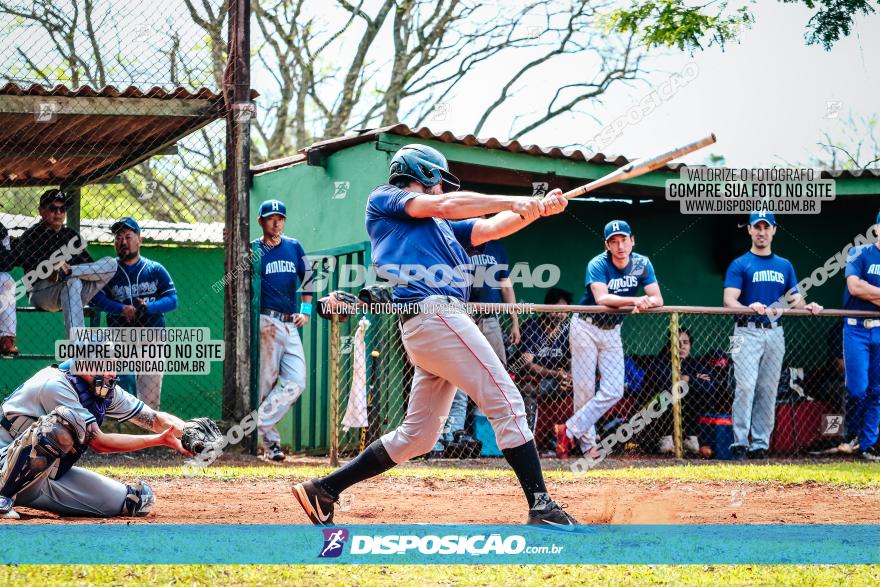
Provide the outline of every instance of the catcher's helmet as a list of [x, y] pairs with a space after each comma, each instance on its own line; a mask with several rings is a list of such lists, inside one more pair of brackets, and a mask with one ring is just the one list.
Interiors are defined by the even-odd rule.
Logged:
[[448, 163], [445, 157], [436, 149], [421, 144], [411, 144], [403, 147], [396, 152], [391, 161], [389, 172], [389, 183], [393, 183], [402, 178], [410, 178], [429, 188], [442, 182], [442, 188], [443, 192], [457, 191], [460, 187], [460, 182], [458, 178], [448, 171]]

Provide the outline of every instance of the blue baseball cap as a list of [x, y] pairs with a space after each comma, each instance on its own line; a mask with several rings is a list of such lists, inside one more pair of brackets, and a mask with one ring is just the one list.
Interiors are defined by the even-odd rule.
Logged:
[[604, 232], [604, 237], [606, 241], [613, 236], [620, 235], [631, 236], [632, 233], [629, 225], [626, 221], [620, 220], [612, 220], [605, 225]]
[[110, 228], [111, 232], [115, 234], [123, 228], [127, 228], [133, 231], [138, 234], [142, 233], [139, 225], [133, 218], [129, 217], [124, 217], [113, 223]]
[[749, 225], [753, 226], [757, 223], [761, 221], [767, 222], [770, 226], [776, 226], [776, 222], [775, 215], [771, 212], [764, 210], [759, 211], [755, 211], [750, 214], [749, 221]]
[[276, 214], [286, 218], [286, 207], [283, 202], [276, 199], [270, 199], [261, 203], [259, 210], [259, 218], [264, 218]]

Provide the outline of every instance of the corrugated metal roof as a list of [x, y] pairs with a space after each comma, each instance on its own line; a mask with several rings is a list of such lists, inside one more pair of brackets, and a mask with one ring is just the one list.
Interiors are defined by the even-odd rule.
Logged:
[[[212, 244], [220, 244], [224, 242], [223, 231], [225, 224], [221, 222], [207, 223], [176, 223], [153, 220], [139, 221], [145, 241], [173, 243]], [[87, 242], [95, 244], [111, 244], [115, 241], [110, 231], [110, 227], [118, 218], [107, 219], [83, 219], [80, 223], [80, 234]], [[14, 214], [0, 213], [0, 222], [8, 229], [11, 236], [17, 237], [28, 228], [40, 221], [39, 217]]]
[[145, 92], [133, 87], [122, 89], [108, 86], [98, 90], [87, 87], [72, 89], [62, 86], [48, 88], [35, 84], [25, 88], [10, 82], [0, 89], [0, 187], [45, 185], [66, 187], [81, 185], [114, 176], [144, 160], [199, 128], [224, 116], [223, 96], [203, 88], [192, 92], [183, 88], [171, 90], [155, 87]]
[[0, 95], [35, 96], [49, 96], [70, 98], [77, 97], [100, 97], [115, 98], [122, 97], [131, 98], [176, 99], [193, 99], [216, 100], [222, 98], [221, 94], [217, 94], [206, 88], [201, 88], [193, 92], [181, 87], [170, 90], [155, 86], [145, 92], [136, 87], [130, 86], [121, 90], [113, 86], [106, 86], [98, 90], [85, 85], [75, 89], [60, 85], [50, 88], [35, 83], [25, 88], [14, 83], [8, 83], [0, 89]]
[[[301, 150], [295, 155], [270, 161], [253, 167], [253, 173], [261, 173], [301, 163], [307, 160], [309, 151], [320, 151], [326, 155], [359, 144], [375, 140], [383, 132], [405, 137], [500, 150], [515, 153], [524, 153], [529, 155], [593, 163], [621, 166], [639, 158], [615, 154], [597, 153], [591, 154], [578, 149], [565, 149], [558, 147], [543, 147], [531, 144], [524, 144], [517, 141], [503, 141], [494, 137], [480, 138], [472, 134], [457, 135], [448, 130], [436, 132], [427, 127], [412, 129], [403, 123], [390, 126], [359, 131], [355, 134], [321, 141]], [[822, 171], [822, 177], [839, 178], [880, 177], [880, 168], [861, 171]], [[673, 162], [657, 171], [677, 171], [686, 164]]]

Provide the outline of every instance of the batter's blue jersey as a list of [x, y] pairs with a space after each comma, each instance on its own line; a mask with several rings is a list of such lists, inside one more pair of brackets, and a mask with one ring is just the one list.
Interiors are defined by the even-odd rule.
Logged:
[[[634, 296], [640, 288], [657, 282], [655, 272], [651, 262], [648, 257], [637, 253], [631, 253], [629, 263], [622, 270], [617, 268], [613, 263], [610, 253], [606, 252], [593, 258], [587, 265], [585, 285], [585, 294], [579, 303], [583, 305], [596, 305], [597, 303], [590, 286], [593, 283], [606, 283], [609, 293], [621, 296]], [[620, 324], [625, 316], [619, 314], [593, 315], [593, 319], [604, 324]]]
[[[107, 325], [113, 327], [165, 327], [164, 313], [177, 308], [177, 299], [176, 290], [170, 274], [163, 265], [142, 256], [137, 263], [129, 266], [117, 260], [117, 271], [101, 291], [89, 302], [107, 313]], [[147, 311], [134, 322], [127, 322], [121, 315], [123, 307], [127, 305], [135, 306], [138, 298], [147, 304]]]
[[405, 211], [406, 202], [422, 194], [402, 190], [390, 185], [381, 185], [374, 190], [368, 198], [366, 210], [366, 228], [372, 245], [372, 260], [378, 275], [394, 282], [393, 298], [395, 302], [412, 303], [433, 295], [451, 296], [462, 301], [468, 301], [472, 275], [469, 267], [470, 259], [464, 248], [471, 246], [471, 236], [475, 220], [451, 221], [439, 218], [412, 218]]
[[[726, 273], [724, 284], [724, 288], [735, 288], [740, 290], [739, 302], [746, 306], [759, 302], [768, 306], [778, 301], [790, 290], [798, 293], [797, 280], [793, 266], [787, 259], [774, 254], [763, 256], [757, 255], [749, 251], [732, 262]], [[771, 318], [765, 316], [749, 316], [749, 321], [769, 323]]]
[[470, 256], [470, 261], [474, 269], [475, 275], [482, 275], [484, 279], [483, 283], [479, 288], [475, 284], [471, 289], [469, 301], [487, 303], [502, 303], [501, 289], [493, 284], [509, 276], [508, 258], [504, 248], [496, 241], [489, 241], [478, 247], [465, 247]]
[[261, 310], [272, 310], [286, 314], [292, 314], [297, 312], [296, 292], [306, 273], [305, 252], [299, 241], [282, 235], [279, 245], [271, 247], [263, 243], [261, 239], [256, 239], [253, 243], [258, 245], [261, 255]]
[[[855, 276], [876, 287], [880, 287], [880, 249], [874, 244], [868, 244], [857, 247], [849, 251], [845, 273], [845, 277]], [[880, 311], [880, 306], [871, 302], [852, 295], [847, 287], [844, 288], [843, 309], [854, 310]]]

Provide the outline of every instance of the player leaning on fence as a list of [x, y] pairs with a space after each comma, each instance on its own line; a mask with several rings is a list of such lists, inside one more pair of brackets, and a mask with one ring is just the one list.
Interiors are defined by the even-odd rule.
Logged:
[[86, 243], [76, 231], [65, 226], [68, 197], [64, 192], [51, 188], [42, 194], [39, 201], [40, 221], [25, 231], [15, 242], [12, 252], [12, 264], [23, 268], [28, 286], [30, 303], [41, 310], [52, 312], [64, 311], [65, 335], [69, 336], [70, 329], [84, 326], [84, 308], [98, 291], [112, 278], [116, 271], [116, 262], [111, 256], [94, 261], [86, 249]]
[[[844, 318], [843, 340], [846, 382], [848, 392], [847, 415], [847, 436], [853, 446], [858, 445], [861, 456], [872, 461], [880, 461], [880, 451], [878, 447], [878, 427], [880, 423], [880, 319]], [[849, 252], [846, 270], [846, 288], [844, 294], [844, 310], [880, 311], [880, 242], [860, 246]], [[876, 219], [875, 231], [880, 231], [880, 212]]]
[[0, 222], [0, 357], [8, 358], [18, 355], [19, 351], [15, 344], [17, 318], [16, 317], [16, 298], [15, 293], [16, 285], [9, 272], [13, 269], [12, 260], [11, 239], [5, 226]]
[[[470, 282], [462, 273], [470, 262], [465, 249], [515, 233], [540, 217], [561, 213], [568, 203], [557, 189], [541, 199], [490, 195], [458, 190], [459, 180], [449, 172], [446, 159], [438, 150], [420, 145], [409, 145], [399, 150], [391, 160], [389, 184], [379, 186], [369, 195], [366, 212], [366, 228], [371, 240], [373, 264], [378, 267], [443, 267], [457, 274], [453, 282], [388, 274], [395, 282], [393, 301], [409, 305], [401, 317], [402, 342], [415, 369], [406, 415], [402, 424], [373, 443], [352, 461], [327, 476], [297, 485], [293, 491], [313, 524], [333, 524], [333, 509], [340, 493], [352, 485], [385, 472], [400, 463], [431, 450], [440, 434], [442, 418], [448, 414], [457, 387], [469, 395], [491, 422], [500, 449], [518, 477], [529, 506], [528, 523], [572, 526], [576, 521], [549, 498], [532, 432], [527, 425], [522, 397], [483, 333], [464, 311]], [[394, 495], [389, 494], [388, 502], [393, 522]], [[484, 214], [495, 214], [490, 219], [475, 219]]]
[[[620, 314], [573, 314], [570, 330], [574, 414], [564, 423], [556, 426], [557, 445], [556, 449], [558, 458], [566, 458], [577, 443], [582, 453], [598, 457], [595, 423], [622, 398], [624, 393], [625, 367], [621, 328], [624, 316]], [[604, 231], [605, 252], [593, 258], [587, 265], [584, 296], [580, 303], [584, 305], [602, 305], [612, 307], [634, 306], [634, 312], [664, 305], [663, 300], [653, 267], [648, 257], [632, 252], [636, 241], [627, 222], [620, 220], [614, 220], [606, 224]], [[598, 393], [596, 393], [596, 378], [597, 366], [600, 379]], [[645, 295], [635, 295], [642, 287]]]
[[771, 319], [766, 310], [789, 292], [793, 307], [806, 309], [814, 313], [820, 312], [823, 307], [815, 303], [806, 304], [797, 287], [798, 282], [792, 264], [787, 260], [772, 253], [771, 246], [777, 227], [774, 214], [764, 211], [750, 214], [747, 230], [752, 242], [751, 249], [731, 263], [725, 275], [723, 298], [724, 306], [730, 308], [751, 309], [752, 315], [737, 316], [731, 348], [736, 385], [733, 407], [733, 425], [734, 441], [730, 449], [734, 459], [753, 458], [767, 458], [770, 438], [774, 426], [776, 395], [785, 352], [785, 342], [781, 319]]

